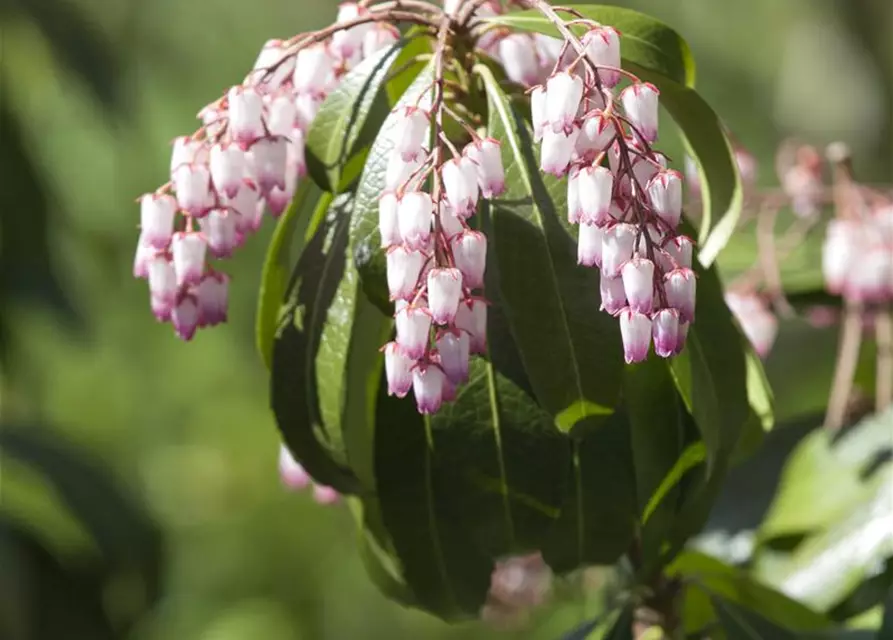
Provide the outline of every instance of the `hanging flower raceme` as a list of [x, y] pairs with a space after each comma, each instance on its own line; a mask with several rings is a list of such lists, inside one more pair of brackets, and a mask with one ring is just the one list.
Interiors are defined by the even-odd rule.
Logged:
[[[338, 84], [341, 77], [362, 60], [396, 41], [398, 34], [393, 26], [371, 21], [346, 29], [328, 29], [328, 37], [298, 36], [288, 41], [270, 40], [263, 46], [254, 67], [242, 83], [229, 89], [223, 98], [204, 107], [198, 114], [204, 125], [191, 135], [178, 137], [173, 144], [169, 183], [141, 198], [140, 233], [134, 264], [134, 277], [148, 278], [152, 311], [161, 322], [171, 322], [178, 336], [189, 341], [197, 329], [226, 321], [228, 278], [209, 264], [211, 259], [228, 259], [260, 226], [266, 213], [276, 218], [286, 210], [306, 172], [304, 149], [307, 133], [323, 100]], [[338, 22], [355, 21], [369, 12], [357, 3], [340, 4]]]
[[[618, 319], [627, 363], [645, 360], [652, 344], [658, 357], [669, 357], [683, 350], [689, 326], [695, 319], [696, 280], [692, 265], [692, 241], [677, 231], [682, 212], [682, 174], [666, 168], [666, 159], [650, 146], [658, 138], [658, 89], [620, 69], [619, 33], [611, 28], [590, 21], [589, 30], [575, 46], [580, 55], [568, 63], [566, 55], [556, 61], [548, 80], [530, 90], [534, 138], [540, 142], [540, 169], [545, 173], [567, 178], [568, 221], [578, 226], [578, 264], [600, 269], [602, 309]], [[614, 90], [625, 75], [631, 82], [615, 96]]]
[[822, 260], [825, 285], [829, 292], [843, 296], [848, 302], [855, 303], [881, 305], [893, 301], [893, 204], [888, 204], [859, 212], [859, 217], [838, 218], [831, 221], [828, 226], [824, 243]]

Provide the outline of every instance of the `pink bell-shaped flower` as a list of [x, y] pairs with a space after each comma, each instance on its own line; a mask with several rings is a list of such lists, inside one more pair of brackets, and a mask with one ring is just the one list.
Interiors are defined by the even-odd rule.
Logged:
[[607, 150], [616, 137], [616, 129], [609, 119], [601, 111], [584, 119], [581, 127], [581, 131], [575, 146], [575, 156], [585, 162], [592, 162], [597, 155]]
[[577, 116], [583, 94], [584, 84], [582, 78], [569, 72], [557, 72], [546, 83], [546, 109], [549, 125], [554, 133], [570, 134], [574, 127], [574, 122]]
[[544, 131], [541, 148], [540, 167], [543, 172], [561, 178], [567, 171], [579, 133], [579, 127], [572, 126], [569, 135], [562, 131], [554, 132], [549, 126]]
[[207, 246], [205, 239], [201, 233], [195, 232], [177, 232], [173, 236], [171, 245], [174, 269], [176, 273], [176, 282], [178, 286], [199, 284], [203, 275]]
[[325, 43], [319, 43], [302, 49], [297, 53], [293, 78], [294, 92], [312, 95], [318, 95], [326, 92], [330, 79], [334, 72], [335, 61]]
[[209, 250], [214, 257], [219, 258], [230, 257], [237, 244], [236, 233], [237, 216], [233, 214], [223, 207], [212, 210], [203, 221], [203, 227]]
[[626, 308], [620, 312], [619, 316], [621, 336], [623, 344], [625, 361], [629, 364], [644, 361], [647, 357], [652, 335], [652, 322], [647, 315]]
[[227, 321], [228, 313], [228, 300], [229, 278], [226, 274], [215, 272], [207, 273], [197, 288], [197, 298], [199, 310], [199, 326], [213, 326]]
[[257, 58], [252, 72], [249, 77], [251, 84], [266, 92], [273, 91], [282, 86], [294, 73], [295, 57], [289, 52], [287, 43], [279, 39], [271, 39], [266, 42]]
[[409, 249], [402, 245], [396, 245], [389, 250], [386, 257], [386, 267], [389, 292], [392, 299], [409, 299], [414, 295], [425, 259], [424, 255], [420, 252]]
[[379, 230], [381, 238], [381, 247], [388, 247], [402, 242], [398, 222], [398, 210], [399, 202], [395, 193], [390, 190], [384, 193], [379, 201]]
[[581, 221], [582, 213], [582, 204], [580, 198], [580, 191], [579, 170], [572, 169], [568, 178], [567, 207], [567, 219], [570, 224], [576, 224]]
[[422, 363], [413, 370], [413, 389], [419, 413], [427, 415], [436, 413], [442, 405], [444, 385], [446, 376], [442, 369], [435, 364], [427, 363]]
[[546, 92], [545, 88], [541, 86], [537, 86], [532, 91], [530, 95], [531, 103], [531, 118], [534, 130], [534, 142], [540, 142], [549, 123], [549, 117], [546, 105]]
[[491, 138], [471, 142], [462, 152], [475, 164], [478, 183], [483, 197], [489, 199], [502, 195], [505, 190], [505, 174], [501, 154], [501, 146], [499, 141]]
[[307, 92], [303, 93], [299, 93], [295, 96], [296, 118], [296, 124], [305, 134], [309, 132], [311, 126], [322, 104], [325, 94]]
[[486, 265], [487, 239], [485, 235], [477, 231], [466, 230], [452, 238], [451, 244], [455, 266], [462, 272], [464, 286], [470, 289], [474, 289], [482, 287], [484, 283], [484, 276]]
[[396, 342], [403, 350], [406, 356], [414, 360], [420, 360], [425, 354], [429, 341], [429, 332], [432, 321], [431, 312], [423, 306], [409, 304], [395, 313], [396, 335]]
[[392, 139], [394, 143], [395, 152], [406, 162], [416, 159], [422, 152], [429, 125], [429, 114], [422, 108], [407, 106], [397, 110], [394, 115], [394, 123], [392, 131]]
[[169, 244], [172, 236], [177, 206], [177, 200], [169, 194], [161, 194], [154, 193], [141, 196], [141, 243], [163, 251]]
[[581, 223], [579, 229], [578, 241], [577, 245], [578, 249], [578, 264], [589, 267], [601, 265], [602, 257], [602, 250], [604, 239], [604, 230], [600, 227], [587, 223]]
[[465, 229], [460, 218], [453, 213], [451, 206], [445, 200], [441, 200], [438, 213], [442, 232], [447, 239], [451, 239], [456, 235], [463, 232]]
[[243, 179], [247, 176], [247, 164], [245, 152], [238, 144], [232, 144], [219, 143], [212, 146], [210, 152], [210, 174], [215, 190], [229, 198], [235, 197], [241, 187]]
[[[691, 239], [686, 236], [676, 236], [664, 245], [664, 249], [670, 256], [674, 263], [673, 268], [692, 268], [693, 244]], [[668, 271], [673, 269], [664, 269]]]
[[170, 167], [170, 172], [172, 176], [178, 168], [185, 164], [202, 164], [206, 162], [208, 158], [208, 150], [204, 141], [192, 139], [190, 136], [181, 136], [174, 139]]
[[247, 154], [248, 164], [262, 194], [268, 194], [275, 188], [286, 189], [286, 174], [288, 159], [288, 139], [283, 137], [262, 138], [252, 145]]
[[[599, 67], [598, 74], [602, 84], [608, 88], [612, 88], [619, 83], [621, 76], [619, 71], [621, 64], [619, 33], [613, 27], [599, 26], [592, 29], [584, 35], [581, 41], [585, 48], [586, 55], [593, 64]], [[611, 69], [605, 69], [600, 67], [611, 67]]]
[[451, 206], [453, 212], [459, 217], [467, 218], [475, 213], [479, 191], [477, 176], [477, 169], [473, 161], [466, 157], [456, 157], [442, 164], [441, 174], [447, 201]]
[[626, 116], [646, 141], [651, 142], [656, 141], [658, 133], [658, 105], [659, 91], [655, 86], [649, 83], [635, 83], [622, 91], [620, 97]]
[[515, 83], [527, 86], [536, 84], [540, 76], [540, 67], [533, 41], [529, 35], [520, 33], [514, 33], [506, 36], [499, 41], [498, 48], [498, 57], [502, 64], [508, 79]]
[[173, 174], [173, 183], [179, 207], [190, 215], [196, 217], [203, 217], [214, 204], [213, 194], [210, 189], [210, 171], [208, 166], [204, 164], [189, 164], [180, 166]]
[[618, 276], [624, 263], [632, 258], [637, 231], [635, 226], [627, 223], [620, 223], [606, 229], [603, 240], [602, 255], [602, 271], [609, 277]]
[[612, 199], [613, 187], [613, 175], [607, 168], [600, 166], [587, 166], [580, 169], [578, 176], [579, 184], [579, 197], [581, 214], [580, 218], [582, 222], [587, 222], [591, 224], [599, 224], [605, 222], [608, 217]]
[[158, 255], [147, 262], [147, 274], [153, 313], [159, 321], [166, 321], [170, 319], [170, 315], [176, 300], [178, 290], [176, 274], [172, 263], [166, 256]]
[[672, 170], [665, 170], [657, 173], [647, 184], [647, 190], [650, 202], [654, 211], [670, 228], [675, 230], [680, 221], [682, 208], [682, 178], [679, 172]]
[[155, 257], [158, 252], [156, 249], [147, 243], [141, 234], [138, 241], [135, 253], [133, 267], [133, 278], [142, 279], [148, 278], [150, 261]]
[[385, 175], [385, 190], [395, 190], [404, 189], [410, 178], [419, 171], [422, 166], [424, 159], [421, 154], [415, 158], [408, 161], [404, 159], [399, 153], [395, 153], [391, 157], [388, 162]]
[[409, 248], [419, 250], [424, 249], [427, 245], [430, 237], [433, 220], [433, 204], [430, 194], [418, 191], [404, 193], [398, 204], [398, 227], [402, 238]]
[[267, 111], [265, 121], [268, 132], [270, 136], [281, 136], [285, 137], [290, 136], [292, 131], [295, 127], [297, 120], [297, 107], [293, 96], [289, 93], [283, 93], [268, 98]]
[[235, 141], [248, 146], [265, 135], [263, 120], [264, 105], [261, 94], [255, 88], [240, 86], [235, 86], [229, 90], [227, 97], [230, 134]]
[[404, 398], [412, 387], [412, 368], [415, 364], [415, 360], [407, 356], [402, 347], [396, 342], [389, 342], [383, 347], [384, 354], [386, 378], [388, 383], [388, 395]]
[[696, 278], [694, 272], [687, 268], [678, 268], [664, 275], [664, 285], [668, 304], [679, 311], [681, 321], [694, 322], [696, 295]]
[[611, 315], [615, 315], [627, 307], [626, 295], [622, 277], [618, 276], [614, 277], [608, 277], [603, 269], [600, 275], [600, 285], [601, 309]]
[[199, 319], [199, 310], [197, 302], [194, 296], [188, 294], [181, 297], [171, 311], [171, 322], [177, 335], [183, 340], [188, 341], [193, 338], [198, 327]]
[[680, 348], [679, 341], [679, 314], [676, 309], [668, 308], [659, 311], [655, 313], [652, 319], [654, 348], [656, 354], [660, 357], [666, 358], [676, 354]]
[[463, 279], [462, 272], [456, 268], [434, 268], [428, 273], [427, 280], [428, 304], [434, 322], [441, 325], [454, 323], [455, 318], [462, 295]]
[[448, 380], [457, 385], [468, 381], [469, 368], [470, 338], [466, 332], [460, 330], [455, 332], [445, 331], [440, 334], [435, 342], [440, 358], [440, 364]]
[[224, 202], [231, 212], [235, 214], [236, 220], [236, 229], [238, 233], [243, 234], [253, 233], [256, 229], [255, 225], [257, 211], [260, 200], [260, 195], [253, 181], [243, 180], [239, 190], [233, 198], [224, 197]]
[[456, 314], [455, 327], [468, 333], [470, 341], [470, 353], [481, 354], [486, 354], [487, 336], [487, 305], [482, 299], [472, 298], [461, 301]]
[[622, 278], [626, 297], [630, 308], [634, 311], [645, 314], [651, 314], [653, 303], [654, 279], [654, 263], [645, 258], [634, 257], [622, 266]]

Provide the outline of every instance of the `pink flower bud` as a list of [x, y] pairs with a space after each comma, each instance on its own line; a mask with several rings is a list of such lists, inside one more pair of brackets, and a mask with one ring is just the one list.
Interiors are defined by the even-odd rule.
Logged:
[[637, 231], [635, 226], [627, 223], [620, 223], [606, 229], [602, 249], [602, 269], [608, 277], [618, 276], [624, 263], [632, 258]]
[[286, 189], [286, 174], [288, 155], [288, 139], [281, 137], [275, 138], [261, 138], [251, 146], [246, 156], [253, 175], [262, 194], [268, 194], [273, 188]]
[[540, 67], [533, 39], [526, 34], [515, 33], [506, 36], [499, 41], [498, 48], [498, 59], [502, 62], [507, 78], [513, 82], [526, 86], [530, 86], [536, 84], [540, 76]]
[[133, 267], [133, 278], [142, 279], [148, 278], [149, 272], [149, 263], [157, 255], [157, 250], [146, 242], [142, 233], [138, 241], [135, 253]]
[[563, 132], [555, 133], [549, 126], [544, 131], [541, 148], [540, 168], [544, 172], [558, 177], [562, 177], [566, 173], [580, 129], [574, 125], [568, 135]]
[[181, 166], [187, 164], [202, 164], [207, 161], [208, 151], [203, 141], [199, 140], [194, 140], [188, 136], [182, 136], [174, 139], [170, 168], [171, 176]]
[[461, 270], [454, 268], [433, 268], [428, 274], [427, 280], [428, 294], [428, 303], [432, 317], [435, 323], [443, 325], [453, 323], [455, 318], [462, 295], [463, 278]]
[[420, 250], [426, 247], [430, 236], [433, 219], [433, 204], [430, 194], [424, 192], [414, 191], [403, 194], [398, 206], [398, 227], [402, 238], [409, 248]]
[[188, 341], [194, 337], [198, 325], [199, 317], [199, 312], [197, 303], [193, 295], [184, 295], [174, 307], [171, 312], [171, 322], [177, 335], [183, 340]]
[[652, 310], [654, 285], [654, 263], [647, 259], [638, 257], [634, 257], [622, 266], [622, 279], [626, 297], [632, 310], [644, 314], [650, 314]]
[[258, 206], [260, 200], [260, 196], [255, 185], [252, 181], [243, 180], [239, 189], [235, 196], [231, 198], [224, 196], [224, 202], [231, 212], [235, 215], [237, 232], [243, 234], [251, 233], [257, 230], [255, 225]]
[[575, 156], [583, 162], [592, 162], [598, 154], [606, 151], [616, 137], [616, 129], [609, 119], [600, 112], [583, 120], [580, 134], [575, 145]]
[[213, 196], [210, 190], [210, 171], [208, 166], [203, 164], [182, 165], [174, 172], [173, 181], [179, 207], [194, 217], [203, 217], [214, 204]]
[[[267, 41], [259, 54], [249, 78], [251, 83], [264, 91], [273, 91], [282, 86], [293, 74], [295, 63], [295, 57], [289, 53], [287, 44], [283, 40], [273, 39]], [[271, 69], [275, 66], [275, 70]]]
[[169, 244], [171, 239], [177, 207], [177, 200], [169, 194], [160, 194], [154, 193], [141, 196], [141, 242], [157, 249], [165, 249]]
[[410, 304], [398, 311], [395, 316], [396, 332], [396, 341], [403, 350], [406, 356], [414, 360], [420, 359], [425, 355], [429, 342], [429, 332], [432, 321], [431, 312], [423, 306]]
[[213, 326], [227, 321], [228, 313], [228, 299], [229, 277], [222, 273], [215, 272], [206, 274], [197, 288], [197, 298], [199, 313], [199, 326]]
[[444, 384], [446, 380], [446, 376], [441, 368], [434, 364], [423, 363], [413, 370], [413, 389], [419, 413], [428, 415], [436, 413], [442, 405]]
[[[586, 54], [590, 61], [598, 67], [610, 67], [614, 69], [620, 69], [621, 63], [619, 33], [611, 27], [599, 26], [592, 29], [582, 37], [582, 41]], [[598, 74], [602, 84], [609, 89], [618, 84], [621, 76], [618, 71], [599, 68]]]
[[312, 494], [313, 498], [316, 503], [322, 506], [327, 506], [337, 504], [340, 500], [340, 494], [333, 488], [325, 485], [313, 484]]
[[300, 93], [295, 97], [296, 117], [296, 126], [306, 133], [308, 132], [320, 108], [323, 101], [323, 95], [315, 93]]
[[451, 239], [457, 234], [462, 233], [465, 229], [461, 221], [453, 212], [449, 204], [445, 200], [441, 200], [439, 208], [439, 215], [442, 232], [447, 239]]
[[600, 276], [600, 285], [601, 309], [611, 315], [615, 315], [628, 306], [627, 305], [625, 289], [621, 276], [612, 277], [608, 277], [602, 269]]
[[574, 128], [574, 124], [583, 94], [583, 81], [580, 77], [567, 72], [561, 72], [554, 74], [546, 83], [546, 105], [548, 120], [553, 133], [562, 133], [568, 136]]
[[384, 354], [386, 378], [388, 383], [388, 394], [402, 398], [408, 393], [412, 386], [412, 368], [415, 364], [415, 360], [407, 356], [402, 347], [396, 342], [389, 342], [383, 347]]
[[176, 274], [173, 265], [170, 260], [162, 255], [157, 255], [148, 262], [147, 273], [153, 312], [159, 321], [169, 321], [172, 309], [175, 303], [178, 289]]
[[392, 299], [408, 299], [414, 294], [425, 259], [424, 255], [420, 252], [411, 250], [401, 245], [391, 247], [387, 254], [387, 278], [390, 295]]
[[446, 198], [455, 214], [466, 219], [475, 213], [479, 191], [476, 165], [467, 157], [457, 157], [446, 162], [442, 165], [441, 172]]
[[456, 314], [455, 323], [456, 328], [466, 331], [469, 336], [471, 353], [480, 354], [486, 354], [487, 332], [487, 304], [482, 300], [474, 298], [465, 300], [460, 303]]
[[602, 251], [605, 231], [602, 228], [592, 224], [586, 223], [581, 223], [579, 228], [578, 243], [578, 263], [587, 267], [600, 266], [602, 261]]
[[401, 108], [394, 112], [394, 122], [392, 132], [395, 151], [406, 162], [417, 159], [422, 152], [429, 125], [429, 114], [421, 108], [407, 106]]
[[693, 245], [691, 239], [686, 236], [676, 236], [666, 243], [664, 249], [672, 259], [674, 263], [670, 269], [664, 269], [669, 272], [673, 268], [690, 268], [692, 264]]
[[318, 95], [326, 91], [330, 78], [333, 74], [335, 61], [329, 52], [325, 43], [319, 43], [302, 49], [297, 53], [293, 81], [295, 92], [300, 93]]
[[264, 135], [263, 116], [263, 101], [260, 93], [251, 87], [235, 86], [228, 91], [228, 109], [230, 134], [234, 140], [243, 144], [250, 145]]
[[659, 92], [655, 86], [649, 83], [637, 83], [628, 87], [621, 92], [620, 96], [626, 116], [642, 136], [649, 142], [653, 142], [657, 139], [658, 131], [658, 102]]
[[470, 230], [466, 230], [452, 238], [451, 244], [455, 266], [461, 271], [464, 286], [470, 289], [475, 289], [483, 286], [486, 263], [487, 241], [486, 236], [482, 233]]
[[301, 464], [295, 459], [284, 444], [280, 446], [280, 451], [278, 464], [280, 479], [284, 486], [290, 489], [301, 490], [310, 486], [312, 479]]
[[173, 236], [171, 245], [174, 269], [176, 273], [176, 282], [178, 286], [200, 283], [203, 273], [207, 246], [204, 237], [199, 232], [177, 232]]
[[469, 365], [470, 339], [467, 333], [461, 330], [456, 332], [448, 331], [442, 332], [435, 342], [440, 358], [440, 363], [447, 378], [452, 383], [457, 385], [468, 381]]
[[247, 173], [247, 164], [245, 154], [241, 147], [235, 144], [227, 144], [219, 143], [212, 146], [210, 153], [210, 173], [215, 189], [232, 199], [237, 194]]
[[580, 218], [582, 222], [587, 222], [591, 224], [599, 224], [607, 221], [612, 199], [613, 187], [613, 176], [607, 168], [599, 166], [590, 166], [581, 168], [578, 175], [579, 183], [579, 193], [581, 212]]
[[677, 309], [662, 309], [653, 316], [653, 337], [655, 353], [660, 357], [666, 358], [678, 353], [677, 349], [681, 346], [678, 342], [679, 336], [679, 315]]
[[297, 107], [293, 97], [290, 93], [268, 97], [267, 113], [265, 121], [267, 127], [267, 131], [270, 136], [290, 136], [292, 131], [295, 127], [297, 120]]
[[399, 203], [396, 194], [390, 190], [384, 193], [379, 201], [379, 230], [381, 238], [381, 247], [388, 247], [402, 242], [398, 224], [398, 209]]
[[483, 197], [489, 199], [502, 195], [505, 190], [505, 174], [501, 156], [501, 147], [500, 142], [491, 138], [474, 142], [466, 146], [463, 152], [473, 163], [476, 169], [477, 180]]
[[672, 170], [665, 170], [657, 173], [647, 184], [647, 191], [652, 208], [657, 215], [673, 229], [679, 224], [682, 208], [682, 181], [680, 172]]
[[689, 323], [694, 321], [696, 293], [696, 278], [694, 272], [687, 268], [680, 268], [672, 271], [664, 276], [664, 285], [668, 304], [679, 311], [680, 319]]
[[236, 228], [237, 216], [231, 213], [226, 209], [213, 209], [203, 221], [204, 232], [207, 239], [208, 249], [215, 258], [226, 258], [231, 256], [236, 244]]
[[621, 311], [619, 316], [621, 336], [623, 344], [625, 361], [629, 364], [644, 361], [647, 357], [652, 335], [652, 321], [645, 315], [626, 308]]
[[546, 90], [541, 86], [536, 86], [531, 93], [531, 118], [534, 130], [534, 142], [541, 142], [549, 121], [546, 105]]
[[407, 161], [398, 153], [394, 153], [391, 157], [388, 162], [385, 179], [385, 188], [388, 190], [396, 190], [404, 187], [409, 178], [421, 168], [424, 159], [421, 154], [417, 158]]

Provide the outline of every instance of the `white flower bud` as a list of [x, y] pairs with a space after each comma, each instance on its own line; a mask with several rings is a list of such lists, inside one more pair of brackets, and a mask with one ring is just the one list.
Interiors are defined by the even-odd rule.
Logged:
[[520, 33], [515, 33], [506, 36], [499, 41], [498, 48], [498, 59], [502, 62], [507, 78], [513, 82], [526, 86], [531, 86], [538, 82], [540, 75], [540, 65], [533, 39], [529, 35]]
[[398, 227], [402, 238], [409, 248], [419, 250], [426, 248], [430, 236], [433, 219], [433, 204], [430, 194], [424, 192], [415, 191], [404, 194], [398, 204]]
[[171, 176], [181, 166], [185, 164], [204, 164], [207, 160], [208, 154], [208, 150], [203, 140], [195, 140], [188, 136], [182, 136], [174, 139], [170, 167]]
[[194, 337], [199, 321], [199, 312], [198, 305], [193, 295], [184, 295], [173, 308], [171, 312], [171, 322], [177, 335], [183, 340], [188, 341]]
[[652, 321], [645, 315], [626, 308], [621, 311], [619, 316], [621, 336], [623, 344], [625, 361], [629, 364], [644, 361], [647, 357], [652, 335]]
[[203, 274], [207, 247], [204, 237], [199, 232], [178, 232], [173, 235], [171, 246], [174, 269], [176, 273], [176, 284], [180, 286], [200, 283]]
[[403, 350], [406, 356], [414, 360], [420, 359], [425, 355], [429, 342], [429, 332], [432, 321], [431, 314], [427, 308], [411, 304], [403, 308], [395, 314], [396, 334], [396, 341]]
[[456, 157], [442, 164], [441, 172], [446, 198], [455, 214], [466, 219], [475, 213], [478, 197], [478, 186], [476, 165], [467, 157]]
[[419, 413], [427, 415], [436, 413], [442, 405], [444, 384], [447, 378], [441, 368], [434, 364], [424, 363], [413, 370], [413, 389]]
[[263, 103], [262, 96], [252, 87], [234, 86], [230, 89], [227, 96], [230, 134], [234, 140], [248, 146], [264, 135], [263, 116]]
[[584, 162], [592, 162], [597, 155], [607, 150], [616, 137], [616, 129], [609, 119], [600, 112], [583, 120], [580, 133], [575, 146], [575, 157]]
[[480, 354], [486, 353], [487, 335], [487, 309], [486, 302], [475, 298], [465, 300], [460, 303], [456, 314], [455, 323], [456, 328], [466, 331], [469, 336], [471, 353]]
[[236, 236], [237, 216], [224, 209], [219, 208], [211, 210], [207, 217], [203, 221], [203, 226], [209, 250], [215, 258], [225, 258], [230, 257], [237, 243]]
[[462, 297], [463, 277], [462, 272], [456, 268], [434, 268], [428, 273], [427, 280], [428, 306], [434, 322], [441, 325], [453, 323]]
[[604, 239], [604, 232], [603, 228], [587, 223], [581, 223], [579, 228], [578, 243], [578, 264], [589, 267], [601, 265], [602, 257], [602, 251]]
[[470, 289], [474, 289], [482, 287], [484, 283], [484, 276], [486, 265], [487, 239], [485, 235], [477, 231], [465, 230], [452, 238], [451, 245], [455, 264], [462, 274], [464, 286]]
[[141, 242], [157, 249], [164, 249], [169, 245], [173, 231], [174, 223], [177, 207], [177, 200], [169, 194], [161, 194], [153, 193], [142, 196], [141, 201]]
[[574, 122], [577, 116], [583, 94], [583, 81], [580, 77], [567, 72], [560, 72], [553, 75], [548, 81], [546, 87], [546, 105], [549, 124], [554, 133], [560, 133], [569, 134], [574, 127]]
[[546, 104], [546, 91], [542, 86], [538, 86], [533, 89], [530, 96], [531, 102], [531, 119], [534, 130], [534, 141], [539, 143], [542, 139], [545, 131], [549, 122]]
[[396, 153], [406, 162], [414, 160], [422, 153], [429, 125], [429, 113], [420, 108], [408, 106], [399, 109], [394, 112], [394, 122], [392, 132], [392, 138]]
[[652, 310], [654, 285], [654, 263], [647, 259], [638, 257], [634, 257], [622, 266], [622, 277], [625, 294], [631, 309], [640, 313], [650, 314]]
[[593, 224], [600, 224], [607, 221], [612, 200], [613, 188], [613, 176], [607, 168], [600, 166], [588, 166], [580, 169], [578, 176], [579, 183], [580, 215], [581, 221]]
[[387, 277], [389, 292], [392, 299], [410, 299], [414, 294], [425, 259], [424, 255], [417, 251], [412, 251], [401, 245], [397, 245], [391, 248], [387, 254]]
[[673, 229], [679, 224], [682, 208], [682, 178], [678, 171], [670, 170], [663, 170], [656, 174], [647, 185], [647, 191], [652, 208], [657, 215]]
[[384, 193], [379, 201], [379, 230], [381, 238], [381, 247], [388, 247], [402, 242], [398, 224], [398, 209], [399, 203], [395, 193], [390, 190]]
[[230, 198], [234, 198], [241, 186], [243, 180], [247, 175], [247, 164], [245, 151], [237, 144], [218, 143], [212, 146], [210, 153], [210, 174], [215, 189], [220, 193]]
[[549, 126], [544, 131], [541, 148], [540, 168], [544, 172], [561, 178], [566, 172], [571, 159], [579, 132], [579, 127], [573, 126], [569, 135], [562, 132], [555, 133]]
[[618, 276], [614, 277], [608, 277], [603, 270], [600, 275], [600, 285], [601, 309], [611, 315], [615, 315], [627, 306], [626, 296], [624, 287], [622, 277]]
[[415, 364], [415, 360], [407, 356], [402, 347], [396, 342], [389, 342], [383, 347], [386, 377], [388, 385], [388, 395], [395, 396], [399, 398], [404, 398], [412, 387], [412, 368]]
[[180, 166], [173, 174], [173, 183], [179, 207], [190, 215], [196, 217], [203, 217], [214, 204], [213, 195], [210, 189], [211, 179], [209, 167], [204, 164], [188, 164]]
[[624, 263], [632, 258], [637, 231], [635, 226], [627, 223], [621, 223], [607, 229], [606, 228], [602, 250], [602, 270], [609, 277], [614, 277], [620, 275], [620, 271]]
[[670, 309], [662, 309], [653, 316], [653, 340], [655, 353], [660, 357], [666, 358], [677, 354], [682, 346], [679, 342], [679, 315], [676, 309], [668, 308]]
[[330, 78], [334, 73], [335, 60], [329, 52], [325, 43], [319, 43], [302, 49], [297, 53], [293, 79], [294, 91], [300, 94], [319, 95], [325, 92], [330, 82]]
[[284, 190], [286, 186], [286, 173], [288, 158], [288, 139], [280, 136], [275, 138], [262, 138], [253, 144], [246, 155], [248, 164], [262, 194], [269, 194], [275, 187]]
[[664, 285], [668, 304], [679, 311], [681, 320], [689, 323], [694, 321], [696, 294], [696, 278], [694, 272], [687, 268], [680, 268], [672, 271], [664, 276]]
[[658, 103], [659, 91], [655, 86], [649, 83], [637, 83], [628, 87], [621, 92], [620, 96], [626, 116], [642, 136], [649, 142], [653, 142], [657, 139], [658, 131]]
[[505, 190], [505, 174], [501, 156], [501, 146], [499, 141], [490, 138], [471, 143], [465, 147], [463, 152], [475, 165], [478, 183], [483, 197], [489, 199], [502, 195]]
[[228, 313], [228, 299], [229, 277], [222, 273], [215, 272], [206, 274], [197, 288], [197, 294], [199, 313], [199, 326], [213, 326], [227, 321]]
[[[592, 63], [599, 67], [610, 67], [614, 69], [621, 69], [621, 60], [619, 34], [613, 27], [599, 26], [592, 29], [583, 36], [582, 40], [587, 56]], [[598, 74], [602, 84], [609, 89], [619, 84], [621, 76], [620, 71], [599, 68]]]
[[449, 331], [442, 332], [435, 342], [440, 358], [440, 363], [448, 380], [457, 385], [468, 381], [469, 366], [470, 338], [466, 332], [460, 330], [455, 332]]

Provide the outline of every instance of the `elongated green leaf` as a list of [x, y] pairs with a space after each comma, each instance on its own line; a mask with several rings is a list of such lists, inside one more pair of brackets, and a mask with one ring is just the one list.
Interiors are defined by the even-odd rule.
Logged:
[[[594, 5], [570, 5], [570, 9], [582, 16], [618, 28], [621, 32], [621, 51], [623, 67], [640, 78], [657, 86], [661, 94], [661, 102], [679, 126], [687, 150], [695, 159], [700, 173], [703, 207], [701, 219], [699, 260], [706, 266], [712, 264], [735, 230], [742, 209], [743, 193], [731, 145], [716, 114], [693, 88], [695, 75], [694, 64], [689, 48], [684, 39], [670, 27], [650, 17], [628, 9]], [[560, 35], [552, 23], [534, 9], [487, 18], [487, 22], [554, 36]], [[577, 27], [576, 34], [582, 34], [582, 27]]]
[[406, 43], [402, 41], [378, 52], [347, 73], [322, 104], [307, 135], [306, 153], [309, 173], [321, 188], [333, 192], [341, 190], [342, 182], [355, 179], [362, 164], [362, 159], [354, 167], [353, 176], [342, 174], [353, 156], [369, 144], [389, 112], [387, 96], [384, 85], [392, 65]]
[[692, 581], [712, 595], [759, 613], [763, 617], [788, 629], [800, 631], [810, 631], [831, 628], [832, 622], [819, 613], [750, 577], [740, 569], [726, 564], [719, 560], [694, 551], [685, 551], [667, 569], [667, 574]]
[[661, 505], [666, 497], [672, 494], [675, 487], [680, 482], [687, 472], [704, 462], [706, 455], [706, 448], [701, 440], [686, 447], [652, 495], [645, 507], [642, 518], [645, 524]]
[[306, 180], [301, 183], [296, 194], [286, 212], [278, 221], [273, 237], [267, 250], [262, 272], [256, 316], [256, 346], [267, 368], [271, 366], [273, 340], [292, 268], [304, 248], [307, 236], [312, 234], [314, 214], [316, 210], [325, 211], [331, 201], [311, 180]]
[[796, 640], [799, 636], [790, 630], [771, 622], [763, 617], [739, 607], [734, 604], [719, 597], [711, 598], [721, 628], [728, 640]]
[[356, 477], [346, 466], [346, 454], [338, 433], [328, 433], [321, 418], [315, 369], [315, 362], [327, 312], [332, 304], [344, 271], [352, 198], [343, 196], [333, 204], [321, 226], [310, 240], [295, 269], [289, 288], [286, 306], [274, 339], [271, 372], [271, 405], [284, 441], [294, 455], [315, 479], [344, 493], [352, 493], [358, 490]]
[[524, 120], [515, 110], [487, 67], [478, 65], [475, 69], [484, 82], [490, 105], [489, 134], [502, 142], [503, 163], [506, 170], [507, 193], [491, 204], [492, 233], [489, 240], [495, 247], [496, 260], [501, 275], [499, 289], [510, 327], [535, 394], [539, 401], [554, 417], [556, 425], [565, 432], [590, 424], [611, 413], [618, 400], [622, 365], [619, 331], [615, 320], [599, 312], [600, 303], [598, 273], [577, 266], [575, 245], [562, 223], [566, 206], [565, 186], [557, 180], [542, 177], [533, 153], [532, 135]]

